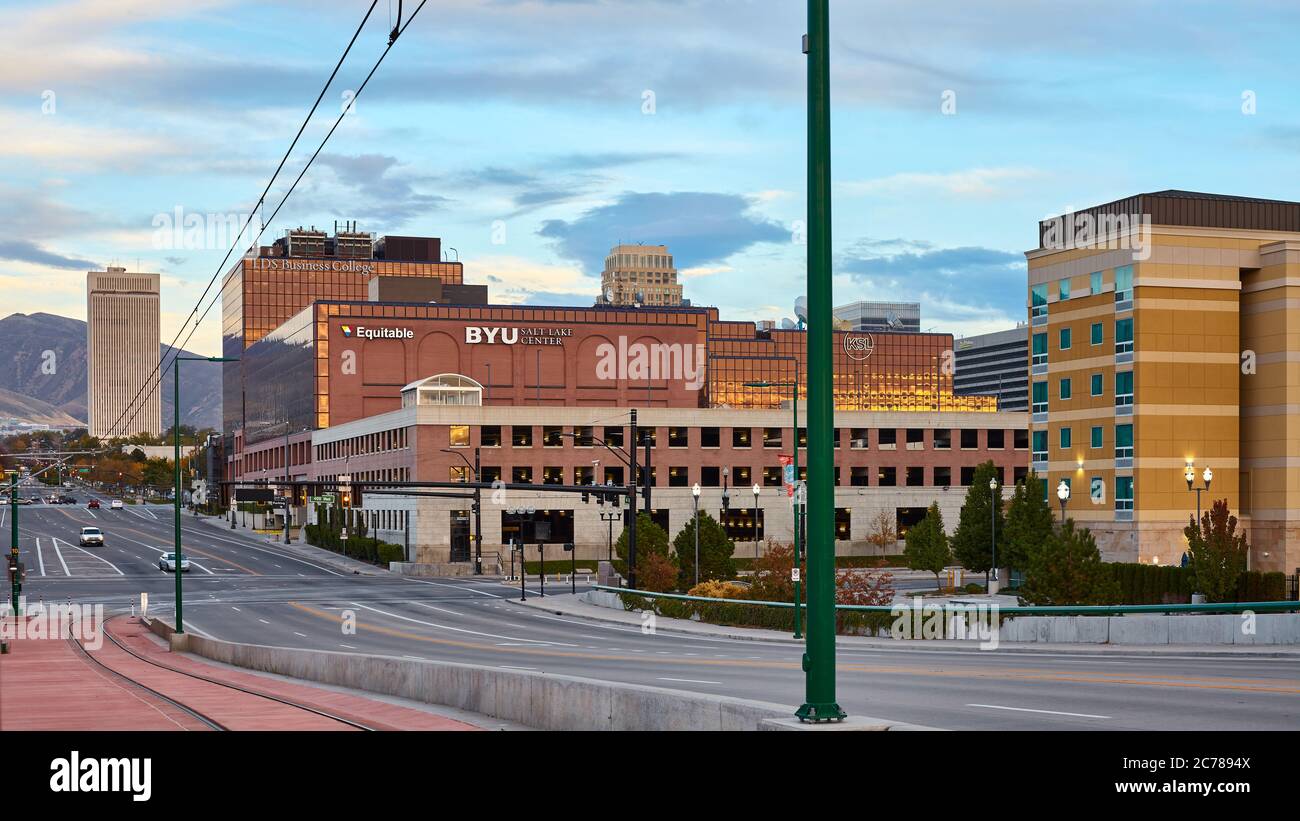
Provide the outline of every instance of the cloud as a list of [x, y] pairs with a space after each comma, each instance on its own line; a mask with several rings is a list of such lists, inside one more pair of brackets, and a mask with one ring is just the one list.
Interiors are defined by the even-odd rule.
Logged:
[[1037, 169], [1008, 167], [1004, 168], [977, 168], [954, 172], [938, 173], [900, 173], [881, 178], [859, 181], [849, 181], [839, 184], [840, 190], [849, 195], [901, 195], [910, 198], [924, 191], [969, 198], [990, 198], [1011, 193], [1015, 183], [1044, 176]]
[[500, 255], [466, 259], [467, 281], [485, 280], [489, 286], [489, 300], [494, 304], [549, 305], [581, 305], [593, 303], [599, 294], [599, 279], [587, 276], [572, 266], [544, 264], [514, 256]]
[[0, 240], [0, 259], [30, 263], [64, 269], [72, 269], [89, 270], [98, 268], [97, 264], [91, 261], [69, 257], [45, 250], [34, 243], [24, 240]]
[[546, 220], [538, 232], [540, 236], [553, 240], [558, 253], [565, 258], [577, 261], [588, 272], [601, 271], [608, 250], [619, 242], [641, 242], [667, 245], [678, 268], [693, 267], [719, 262], [758, 243], [790, 242], [791, 234], [788, 229], [751, 211], [752, 202], [744, 196], [706, 192], [630, 193], [621, 194], [613, 203], [592, 208], [573, 220]]
[[426, 179], [400, 166], [397, 157], [377, 154], [350, 155], [322, 153], [316, 162], [332, 170], [336, 181], [341, 185], [352, 190], [352, 196], [342, 200], [352, 203], [348, 208], [348, 214], [391, 226], [396, 226], [441, 209], [451, 202], [447, 197], [419, 192], [411, 183]]

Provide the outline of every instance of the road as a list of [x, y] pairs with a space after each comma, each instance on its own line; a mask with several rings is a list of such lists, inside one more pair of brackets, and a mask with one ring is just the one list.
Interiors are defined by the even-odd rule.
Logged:
[[[186, 628], [200, 635], [270, 645], [489, 665], [720, 694], [798, 705], [802, 700], [801, 646], [788, 643], [693, 637], [669, 632], [646, 635], [634, 627], [556, 615], [517, 604], [518, 589], [490, 579], [424, 579], [349, 574], [182, 515], [186, 552], [195, 567], [184, 579]], [[902, 644], [896, 648], [840, 648], [838, 688], [840, 704], [850, 713], [951, 729], [1187, 730], [1300, 730], [1300, 660], [1254, 657], [1145, 656], [1138, 653], [1105, 654], [920, 650]], [[120, 613], [148, 591], [151, 612], [171, 612], [174, 580], [158, 570], [157, 557], [171, 546], [173, 527], [171, 508], [157, 506], [93, 511], [81, 506], [20, 506], [20, 553], [27, 566], [27, 601], [101, 603]], [[103, 548], [77, 546], [77, 534], [84, 525], [100, 526], [107, 536]], [[343, 629], [349, 617], [355, 621], [355, 632]]]

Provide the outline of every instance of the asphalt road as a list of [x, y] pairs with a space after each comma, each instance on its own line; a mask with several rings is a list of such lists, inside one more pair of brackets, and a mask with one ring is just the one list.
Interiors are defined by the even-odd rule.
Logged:
[[[801, 646], [787, 643], [705, 638], [662, 632], [646, 636], [638, 628], [556, 615], [517, 604], [518, 587], [481, 579], [426, 579], [351, 575], [182, 515], [184, 541], [195, 568], [183, 578], [186, 630], [216, 638], [280, 646], [463, 662], [721, 694], [798, 705], [802, 700]], [[842, 648], [838, 656], [838, 700], [849, 713], [953, 729], [1186, 730], [1300, 730], [1300, 660], [1268, 658], [1073, 654], [919, 650], [902, 645], [896, 648]], [[27, 600], [101, 603], [122, 612], [148, 591], [151, 613], [172, 611], [174, 579], [157, 568], [157, 556], [170, 548], [174, 524], [169, 507], [87, 510], [85, 490], [76, 491], [81, 506], [32, 505], [19, 508], [21, 556], [27, 567]], [[107, 534], [105, 547], [78, 547], [77, 534], [83, 525], [97, 525]], [[7, 505], [0, 532], [8, 533]]]

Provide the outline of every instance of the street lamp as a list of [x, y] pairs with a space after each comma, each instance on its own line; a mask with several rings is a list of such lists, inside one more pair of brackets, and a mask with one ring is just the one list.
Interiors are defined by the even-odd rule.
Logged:
[[1065, 508], [1071, 494], [1071, 489], [1069, 483], [1062, 479], [1058, 484], [1056, 491], [1058, 499], [1060, 503], [1062, 514], [1062, 525], [1065, 521]]
[[175, 632], [183, 635], [182, 604], [182, 564], [181, 509], [180, 430], [180, 380], [179, 361], [234, 362], [238, 359], [219, 357], [190, 357], [177, 355], [173, 358], [174, 416], [173, 428], [174, 450], [174, 537], [175, 617]]
[[996, 560], [996, 495], [998, 488], [997, 477], [990, 477], [989, 483], [991, 507], [991, 545], [992, 583], [988, 584], [989, 592], [995, 595], [997, 591], [998, 571]]
[[754, 497], [753, 520], [755, 551], [756, 563], [759, 557], [759, 551], [758, 542], [759, 538], [758, 531], [758, 515], [759, 511], [758, 504], [759, 495], [761, 490], [759, 485], [755, 483], [752, 488]]
[[695, 581], [695, 585], [699, 586], [699, 525], [698, 510], [699, 500], [701, 493], [701, 486], [697, 481], [692, 488], [694, 519], [694, 542], [695, 554], [694, 559]]
[[1201, 513], [1201, 495], [1202, 491], [1209, 491], [1213, 475], [1212, 470], [1207, 466], [1201, 475], [1204, 483], [1203, 487], [1194, 487], [1195, 475], [1194, 465], [1189, 461], [1185, 468], [1184, 477], [1187, 483], [1188, 491], [1196, 491], [1197, 501], [1197, 513], [1196, 520], [1198, 529], [1200, 527]]

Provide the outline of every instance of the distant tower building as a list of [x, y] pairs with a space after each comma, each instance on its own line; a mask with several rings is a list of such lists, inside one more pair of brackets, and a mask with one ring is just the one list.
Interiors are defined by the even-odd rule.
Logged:
[[920, 303], [858, 301], [833, 308], [833, 318], [839, 329], [861, 332], [920, 332]]
[[1017, 328], [956, 339], [954, 346], [954, 393], [958, 395], [997, 395], [998, 409], [1004, 411], [1025, 411], [1029, 410], [1028, 391], [1029, 370], [1026, 363], [1028, 356], [1028, 328], [1022, 323]]
[[682, 287], [677, 281], [677, 270], [665, 245], [653, 245], [620, 244], [611, 249], [602, 271], [602, 291], [601, 304], [619, 305], [678, 306], [683, 304]]
[[154, 373], [160, 357], [160, 276], [152, 273], [128, 273], [122, 267], [109, 267], [105, 272], [87, 272], [87, 406], [89, 434], [96, 437], [123, 436], [161, 432], [161, 392], [158, 388], [158, 375]]

